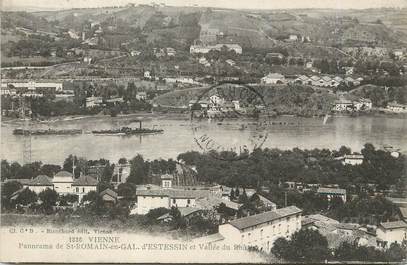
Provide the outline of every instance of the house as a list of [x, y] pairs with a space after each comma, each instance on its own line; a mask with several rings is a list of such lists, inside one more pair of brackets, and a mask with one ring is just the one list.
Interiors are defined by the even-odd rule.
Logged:
[[[179, 207], [181, 208], [177, 208], [180, 212], [181, 216], [183, 217], [187, 224], [188, 224], [191, 219], [198, 216], [202, 215], [202, 210], [198, 208], [190, 207]], [[158, 221], [166, 222], [170, 222], [172, 219], [172, 217], [169, 212], [157, 218]]]
[[270, 73], [262, 78], [261, 79], [261, 83], [264, 84], [284, 84], [286, 81], [284, 75], [277, 73]]
[[215, 95], [210, 96], [209, 98], [210, 104], [217, 106], [220, 106], [224, 104], [225, 102], [225, 100], [221, 97], [215, 94]]
[[403, 221], [394, 221], [392, 222], [384, 222], [380, 223], [376, 232], [379, 240], [382, 241], [384, 247], [389, 247], [392, 243], [396, 243], [400, 244], [404, 241], [407, 240], [407, 223]]
[[277, 59], [282, 60], [284, 57], [284, 55], [280, 53], [267, 53], [266, 56], [266, 58], [271, 59]]
[[87, 97], [86, 100], [85, 104], [86, 108], [91, 108], [95, 107], [100, 106], [103, 104], [103, 100], [102, 97], [98, 97], [92, 96], [91, 97]]
[[312, 82], [308, 76], [303, 75], [299, 76], [298, 78], [296, 78], [294, 82], [298, 84], [309, 85], [313, 84], [312, 83]]
[[152, 75], [151, 75], [150, 71], [144, 71], [144, 78], [148, 79], [152, 79]]
[[142, 53], [140, 51], [134, 50], [130, 52], [130, 55], [134, 57], [134, 56], [138, 56]]
[[353, 75], [354, 73], [354, 67], [343, 67], [344, 72], [345, 70], [345, 75]]
[[298, 36], [294, 34], [290, 34], [288, 38], [289, 41], [298, 41]]
[[48, 188], [52, 190], [54, 189], [54, 186], [51, 178], [45, 175], [39, 175], [33, 179], [25, 185], [24, 186], [29, 188], [31, 190], [38, 194]]
[[161, 178], [161, 189], [153, 189], [139, 190], [138, 188], [136, 192], [138, 205], [137, 206], [137, 214], [147, 214], [150, 210], [161, 207], [169, 209], [172, 207], [196, 207], [196, 201], [200, 198], [206, 198], [210, 196], [215, 194], [209, 190], [188, 190], [180, 188], [174, 189], [172, 183], [172, 175], [163, 175]]
[[388, 103], [386, 110], [387, 109], [389, 111], [396, 113], [403, 113], [407, 112], [407, 105], [399, 104], [396, 102], [392, 102]]
[[353, 111], [354, 107], [353, 102], [349, 100], [344, 99], [340, 99], [336, 101], [335, 101], [333, 110], [338, 112], [349, 111]]
[[106, 204], [110, 204], [111, 205], [116, 203], [118, 198], [118, 194], [114, 191], [108, 188], [108, 189], [103, 190], [99, 195]]
[[358, 111], [364, 111], [372, 109], [372, 101], [369, 99], [362, 98], [357, 101], [354, 101], [353, 104], [357, 112]]
[[345, 189], [333, 188], [329, 188], [321, 187], [317, 189], [317, 194], [327, 196], [328, 201], [330, 201], [332, 198], [337, 197], [341, 198], [343, 202], [346, 202], [346, 191]]
[[277, 205], [273, 202], [262, 195], [258, 193], [255, 193], [258, 197], [260, 201], [264, 207], [264, 208], [269, 210], [273, 210], [277, 209]]
[[137, 100], [143, 100], [143, 101], [147, 99], [147, 93], [145, 92], [137, 92], [136, 97]]
[[213, 50], [220, 51], [224, 48], [225, 48], [229, 51], [235, 51], [236, 54], [242, 54], [242, 48], [240, 45], [236, 44], [218, 44], [214, 45], [191, 45], [190, 48], [190, 53], [193, 54], [197, 54], [201, 53], [204, 54], [208, 53]]
[[275, 240], [280, 237], [284, 237], [289, 238], [292, 234], [301, 229], [301, 216], [302, 210], [294, 206], [291, 206], [279, 209], [233, 220], [228, 223], [219, 226], [219, 234], [224, 238], [223, 242], [231, 244], [239, 244], [248, 247], [258, 247], [258, 249], [265, 251], [270, 251]]
[[407, 221], [407, 207], [399, 207], [400, 215], [401, 219], [405, 221], [406, 223]]
[[72, 184], [74, 183], [73, 174], [69, 172], [65, 171], [61, 171], [57, 173], [52, 180], [53, 186], [54, 186], [54, 190], [59, 194], [67, 194], [72, 193]]
[[225, 62], [231, 66], [235, 66], [236, 65], [235, 61], [231, 60], [232, 59], [227, 59]]
[[209, 197], [204, 197], [196, 199], [196, 207], [201, 209], [208, 210], [213, 210], [221, 204], [223, 203], [226, 207], [236, 212], [238, 211], [241, 206], [241, 204], [222, 198], [221, 198], [214, 196], [207, 196]]
[[168, 56], [175, 56], [176, 54], [176, 50], [173, 48], [170, 47], [166, 48], [167, 57]]
[[309, 69], [313, 67], [313, 62], [311, 61], [307, 61], [305, 64], [305, 68]]
[[393, 51], [393, 53], [395, 57], [395, 58], [399, 59], [402, 58], [404, 53], [402, 49], [397, 49]]
[[207, 109], [209, 105], [209, 101], [205, 100], [190, 100], [188, 104], [188, 105], [191, 110], [193, 106], [196, 107], [197, 107], [197, 104], [200, 108], [201, 109]]
[[173, 188], [172, 187], [172, 181], [174, 177], [172, 175], [168, 174], [165, 174], [161, 176], [162, 183], [162, 187], [165, 189]]
[[91, 191], [95, 191], [96, 193], [97, 189], [98, 181], [92, 177], [91, 176], [83, 175], [76, 179], [72, 185], [72, 193], [78, 195], [79, 201], [81, 201], [84, 195]]
[[61, 82], [47, 82], [27, 81], [23, 81], [13, 82], [15, 81], [2, 80], [1, 85], [1, 89], [17, 89], [24, 90], [35, 91], [39, 90], [44, 91], [58, 92], [63, 91], [63, 83]]
[[137, 214], [147, 214], [150, 210], [161, 207], [169, 209], [172, 207], [196, 207], [196, 201], [198, 198], [209, 197], [212, 193], [208, 190], [190, 190], [178, 189], [162, 188], [158, 190], [137, 190], [136, 192], [138, 205], [137, 208]]
[[364, 157], [362, 154], [345, 154], [343, 157], [343, 162], [341, 162], [345, 165], [359, 165], [363, 163]]

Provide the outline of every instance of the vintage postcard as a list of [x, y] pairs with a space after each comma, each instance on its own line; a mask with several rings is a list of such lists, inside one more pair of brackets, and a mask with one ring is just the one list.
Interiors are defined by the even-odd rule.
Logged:
[[1, 5], [1, 175], [0, 262], [103, 263], [387, 263], [405, 264], [407, 258], [407, 0], [277, 0], [273, 1], [251, 0], [2, 0]]

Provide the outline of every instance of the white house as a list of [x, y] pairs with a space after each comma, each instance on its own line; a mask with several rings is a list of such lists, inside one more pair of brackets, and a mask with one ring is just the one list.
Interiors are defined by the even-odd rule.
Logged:
[[190, 48], [190, 53], [192, 54], [196, 54], [200, 53], [204, 54], [208, 53], [213, 50], [221, 51], [222, 48], [225, 47], [230, 51], [232, 50], [235, 51], [236, 54], [242, 54], [242, 48], [240, 45], [236, 44], [217, 44], [215, 45], [191, 45]]
[[390, 247], [391, 243], [396, 243], [400, 244], [404, 241], [407, 240], [407, 223], [403, 221], [395, 221], [391, 222], [386, 222], [380, 223], [376, 232], [379, 239], [386, 245]]
[[341, 198], [343, 202], [346, 202], [346, 191], [345, 189], [331, 188], [320, 187], [317, 191], [318, 194], [327, 196], [328, 200], [331, 200], [332, 198], [337, 197]]
[[31, 190], [38, 194], [48, 188], [52, 190], [54, 189], [54, 186], [51, 178], [45, 175], [39, 175], [30, 181], [25, 185], [24, 186], [29, 188]]
[[212, 104], [218, 106], [223, 105], [225, 102], [224, 98], [221, 97], [215, 94], [216, 95], [213, 95], [209, 97], [211, 105]]
[[224, 242], [234, 245], [235, 244], [256, 247], [264, 251], [270, 251], [275, 240], [280, 237], [290, 238], [293, 233], [301, 229], [301, 216], [302, 210], [294, 206], [290, 206], [288, 207], [279, 209], [233, 220], [228, 223], [219, 226], [219, 234], [224, 238]]
[[343, 163], [345, 165], [359, 165], [363, 163], [364, 157], [362, 154], [351, 154], [349, 155], [344, 155], [342, 164]]
[[399, 104], [396, 102], [389, 102], [387, 106], [387, 110], [392, 111], [390, 112], [400, 113], [407, 112], [407, 105]]
[[67, 194], [72, 193], [72, 185], [74, 182], [74, 181], [72, 173], [65, 171], [59, 171], [54, 177], [52, 181], [53, 185], [54, 185], [54, 189], [57, 193], [62, 194]]
[[145, 71], [144, 74], [144, 78], [148, 79], [152, 79], [152, 75], [151, 75], [150, 71]]
[[284, 76], [284, 75], [277, 73], [269, 73], [269, 74], [265, 76], [261, 79], [261, 83], [264, 84], [283, 84], [287, 81], [286, 80]]
[[336, 111], [340, 112], [345, 111], [352, 111], [354, 107], [353, 102], [349, 100], [344, 99], [340, 99], [336, 101], [335, 101], [333, 110]]
[[147, 189], [141, 190], [137, 189], [136, 193], [137, 197], [137, 214], [147, 214], [150, 210], [161, 207], [170, 209], [172, 207], [196, 207], [196, 201], [198, 198], [209, 197], [212, 193], [208, 190], [194, 190], [172, 189], [172, 178], [167, 175], [163, 175], [162, 181], [162, 185], [160, 189]]
[[357, 101], [354, 101], [353, 104], [357, 112], [358, 111], [364, 111], [372, 109], [372, 101], [369, 99], [362, 98]]
[[86, 100], [86, 104], [85, 102], [86, 108], [91, 108], [102, 105], [103, 104], [103, 100], [102, 97], [98, 97], [92, 96], [91, 97], [87, 97]]
[[38, 82], [34, 81], [18, 82], [10, 82], [4, 79], [1, 83], [1, 88], [4, 89], [8, 88], [25, 89], [34, 91], [39, 89], [44, 90], [62, 91], [63, 89], [63, 83], [61, 82]]
[[79, 201], [81, 201], [84, 195], [91, 191], [97, 191], [97, 189], [98, 181], [92, 177], [90, 176], [85, 175], [81, 176], [73, 182], [72, 187], [72, 193], [78, 195], [79, 199]]
[[147, 98], [147, 93], [145, 92], [137, 92], [136, 97], [137, 100], [146, 100]]

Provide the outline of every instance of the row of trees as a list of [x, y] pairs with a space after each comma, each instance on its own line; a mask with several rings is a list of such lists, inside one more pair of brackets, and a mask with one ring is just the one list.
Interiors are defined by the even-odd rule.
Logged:
[[375, 247], [361, 246], [356, 243], [342, 242], [338, 248], [334, 249], [329, 249], [327, 239], [317, 231], [304, 229], [293, 234], [289, 240], [282, 237], [277, 239], [274, 244], [271, 252], [279, 258], [292, 262], [320, 262], [330, 260], [339, 261], [386, 262], [400, 262], [406, 258], [406, 249], [398, 244], [392, 244], [388, 249], [384, 250], [376, 249]]
[[177, 159], [182, 160], [187, 164], [196, 167], [198, 173], [197, 177], [199, 181], [211, 183], [215, 182], [229, 186], [258, 187], [265, 183], [278, 185], [280, 182], [293, 181], [306, 183], [337, 184], [345, 188], [357, 187], [368, 183], [377, 184], [379, 190], [384, 190], [395, 184], [398, 188], [403, 189], [403, 178], [407, 173], [405, 167], [405, 156], [401, 155], [397, 158], [382, 150], [376, 150], [372, 144], [366, 144], [361, 152], [365, 156], [362, 165], [345, 165], [335, 158], [352, 152], [349, 148], [343, 147], [338, 150], [319, 149], [303, 150], [296, 148], [290, 150], [268, 149], [256, 149], [247, 158], [234, 161], [215, 159], [221, 157], [227, 157], [238, 158], [238, 154], [231, 152], [217, 152], [213, 151], [208, 153], [188, 152], [180, 154]]

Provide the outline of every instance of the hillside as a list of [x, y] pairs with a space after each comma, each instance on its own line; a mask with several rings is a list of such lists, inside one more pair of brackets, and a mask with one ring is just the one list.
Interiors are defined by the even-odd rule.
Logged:
[[350, 94], [359, 97], [368, 98], [372, 100], [373, 106], [378, 107], [386, 107], [388, 102], [396, 101], [402, 104], [407, 104], [407, 86], [401, 87], [389, 87], [386, 92], [386, 88], [382, 86], [372, 85], [363, 85], [351, 91], [350, 90]]

